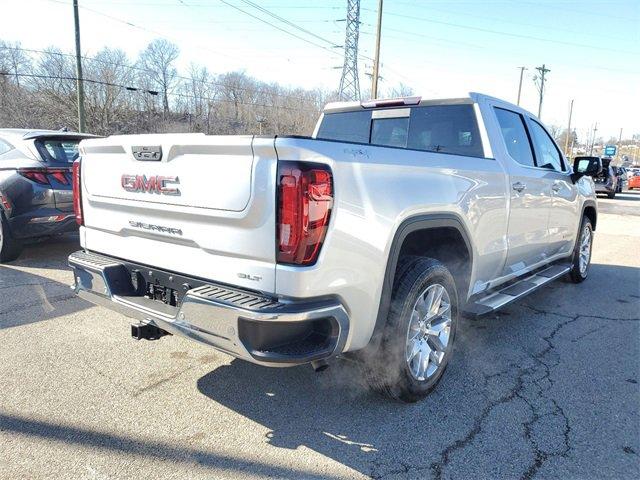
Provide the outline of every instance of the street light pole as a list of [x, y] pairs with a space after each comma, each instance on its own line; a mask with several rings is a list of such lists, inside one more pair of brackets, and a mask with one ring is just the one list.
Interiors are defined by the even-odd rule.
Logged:
[[77, 93], [78, 115], [78, 131], [82, 133], [85, 131], [85, 120], [84, 97], [83, 78], [81, 56], [80, 36], [78, 0], [73, 0], [74, 15], [75, 35], [76, 61]]
[[374, 59], [373, 69], [372, 84], [372, 90], [371, 95], [372, 99], [376, 99], [378, 95], [379, 64], [380, 56], [381, 29], [382, 19], [383, 0], [379, 0], [378, 9], [375, 52]]

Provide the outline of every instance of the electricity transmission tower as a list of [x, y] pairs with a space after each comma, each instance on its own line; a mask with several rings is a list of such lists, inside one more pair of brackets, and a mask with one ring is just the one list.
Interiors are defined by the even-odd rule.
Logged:
[[339, 96], [340, 100], [360, 100], [360, 89], [358, 73], [358, 48], [360, 17], [360, 0], [347, 0], [347, 7], [346, 30], [344, 49], [344, 62], [339, 89]]

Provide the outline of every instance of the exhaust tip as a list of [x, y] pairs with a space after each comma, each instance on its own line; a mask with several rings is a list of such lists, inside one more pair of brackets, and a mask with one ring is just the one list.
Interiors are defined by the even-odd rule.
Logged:
[[329, 366], [329, 364], [324, 360], [317, 360], [311, 362], [311, 365], [315, 372], [318, 373], [326, 370]]

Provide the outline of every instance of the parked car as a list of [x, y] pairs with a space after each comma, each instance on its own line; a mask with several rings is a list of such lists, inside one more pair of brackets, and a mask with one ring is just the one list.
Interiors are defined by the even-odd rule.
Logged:
[[628, 189], [631, 190], [636, 189], [636, 188], [640, 189], [640, 169], [636, 168], [630, 168], [632, 169], [628, 169]]
[[74, 217], [72, 200], [71, 169], [73, 161], [78, 158], [78, 145], [80, 140], [94, 137], [90, 135], [60, 131], [11, 129], [0, 129], [0, 262], [7, 262], [15, 259], [20, 255], [24, 242], [33, 239], [76, 230], [77, 226]]
[[[618, 190], [618, 177], [615, 170], [611, 165], [612, 158], [603, 157], [600, 159], [602, 166], [602, 172], [594, 177], [595, 189], [596, 193], [604, 193], [611, 199], [615, 198], [616, 193]], [[575, 160], [595, 158], [599, 158], [600, 157], [578, 156]]]
[[424, 397], [440, 380], [450, 359], [461, 313], [479, 316], [493, 311], [564, 275], [576, 283], [587, 279], [597, 218], [594, 184], [590, 176], [600, 173], [600, 159], [576, 160], [573, 170], [539, 119], [518, 106], [477, 93], [465, 98], [445, 100], [400, 99], [328, 104], [312, 137], [207, 136], [202, 134], [118, 136], [81, 142], [81, 160], [74, 164], [74, 200], [83, 250], [70, 255], [77, 295], [139, 320], [131, 327], [134, 338], [157, 339], [168, 333], [179, 334], [248, 361], [268, 366], [291, 366], [310, 362], [317, 369], [327, 368], [327, 359], [344, 353], [360, 361], [365, 375], [375, 389], [407, 402]]

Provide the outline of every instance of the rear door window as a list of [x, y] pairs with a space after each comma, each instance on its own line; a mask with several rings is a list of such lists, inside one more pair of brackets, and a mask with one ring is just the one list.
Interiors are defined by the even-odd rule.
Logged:
[[408, 148], [419, 150], [478, 157], [483, 157], [484, 153], [474, 110], [473, 105], [469, 104], [450, 105], [415, 107], [411, 111], [411, 119], [408, 140]]
[[495, 107], [495, 112], [506, 147], [509, 154], [516, 162], [526, 166], [535, 166], [533, 153], [524, 122], [524, 118], [518, 113], [508, 110]]
[[63, 164], [70, 165], [78, 158], [79, 154], [78, 150], [79, 144], [79, 140], [75, 139], [51, 139], [48, 138], [36, 140], [36, 146], [41, 155], [46, 162], [56, 164]]
[[331, 140], [360, 143], [369, 143], [371, 116], [371, 111], [354, 111], [350, 112], [344, 112], [328, 113], [324, 115], [322, 122], [318, 131], [317, 138]]

